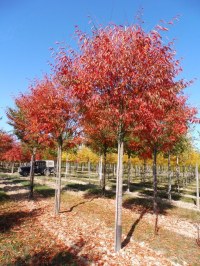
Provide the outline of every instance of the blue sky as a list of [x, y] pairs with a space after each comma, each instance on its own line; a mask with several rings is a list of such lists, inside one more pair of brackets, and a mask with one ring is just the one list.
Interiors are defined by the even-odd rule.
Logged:
[[[145, 30], [149, 30], [162, 20], [168, 21], [175, 16], [179, 15], [180, 19], [169, 31], [163, 34], [164, 40], [176, 38], [175, 47], [177, 51], [177, 57], [182, 59], [183, 72], [180, 77], [183, 77], [188, 80], [195, 78], [197, 79], [194, 84], [184, 91], [189, 97], [189, 103], [200, 110], [200, 54], [199, 50], [200, 44], [200, 1], [196, 0], [165, 0], [167, 1], [157, 0], [153, 1], [147, 0], [95, 0], [34, 0], [0, 0], [0, 118], [0, 127], [8, 131], [12, 129], [6, 123], [7, 119], [5, 115], [6, 107], [14, 107], [14, 97], [27, 90], [28, 86], [35, 77], [41, 78], [44, 74], [50, 71], [47, 61], [51, 60], [51, 53], [50, 48], [55, 46], [55, 43], [63, 41], [74, 47], [75, 43], [73, 38], [74, 26], [77, 25], [84, 31], [89, 31], [90, 27], [89, 20], [93, 20], [95, 24], [101, 24], [105, 25], [111, 22], [119, 24], [131, 24], [137, 21], [135, 19], [139, 9], [143, 8], [143, 17]], [[197, 131], [200, 131], [200, 126], [196, 126], [194, 135], [197, 136]]]

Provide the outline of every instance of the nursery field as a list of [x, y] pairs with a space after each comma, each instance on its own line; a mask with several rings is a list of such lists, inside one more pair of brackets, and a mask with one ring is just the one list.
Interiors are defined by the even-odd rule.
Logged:
[[198, 233], [200, 214], [195, 205], [195, 182], [191, 180], [185, 189], [181, 188], [180, 193], [174, 192], [172, 202], [166, 200], [164, 180], [158, 184], [159, 198], [159, 213], [154, 215], [152, 209], [152, 184], [150, 180], [144, 182], [131, 180], [130, 193], [126, 192], [126, 185], [124, 185], [122, 218], [123, 222], [123, 235], [122, 250], [116, 254], [114, 248], [115, 185], [115, 180], [110, 177], [107, 183], [107, 188], [105, 196], [102, 195], [98, 185], [98, 179], [94, 176], [89, 178], [86, 174], [81, 177], [70, 176], [62, 179], [61, 211], [58, 217], [54, 217], [54, 189], [55, 177], [35, 176], [34, 201], [28, 201], [28, 190], [29, 182], [27, 178], [11, 175], [1, 174], [0, 183], [0, 265], [114, 265], [199, 265], [200, 257], [200, 246]]

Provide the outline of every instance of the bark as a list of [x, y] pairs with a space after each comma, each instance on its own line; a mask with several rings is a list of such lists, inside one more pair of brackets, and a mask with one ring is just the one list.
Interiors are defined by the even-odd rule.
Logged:
[[61, 166], [62, 150], [62, 144], [59, 143], [58, 147], [57, 158], [57, 166], [56, 181], [55, 198], [55, 215], [58, 215], [60, 211], [61, 197]]
[[199, 191], [199, 180], [198, 169], [198, 165], [196, 164], [195, 174], [196, 176], [196, 201], [197, 209], [200, 210], [200, 206]]
[[34, 181], [34, 170], [35, 160], [36, 148], [33, 148], [32, 153], [31, 160], [30, 175], [30, 186], [29, 199], [33, 199], [33, 195]]
[[105, 191], [106, 177], [106, 173], [107, 159], [107, 153], [108, 152], [104, 151], [103, 158], [103, 171], [102, 186], [102, 194], [105, 195]]
[[180, 174], [179, 169], [179, 159], [177, 155], [176, 160], [176, 174], [177, 188], [177, 192], [180, 193], [180, 189], [179, 178]]
[[168, 154], [168, 198], [171, 202], [171, 170], [170, 155], [170, 151]]
[[11, 172], [13, 175], [14, 171], [14, 167], [15, 163], [13, 162], [12, 161], [11, 168]]
[[65, 177], [66, 179], [69, 174], [69, 163], [66, 157], [66, 164], [65, 173]]
[[143, 163], [144, 168], [143, 175], [143, 182], [147, 181], [146, 180], [146, 170], [147, 166], [146, 163], [146, 159], [144, 159], [144, 165]]
[[153, 210], [156, 215], [158, 211], [157, 195], [157, 149], [155, 146], [153, 153], [153, 187], [154, 191], [153, 198]]
[[127, 182], [128, 180], [127, 185], [127, 192], [130, 192], [130, 182], [131, 168], [131, 156], [129, 152], [128, 154], [128, 169], [127, 173], [128, 177], [127, 175]]
[[99, 164], [99, 179], [100, 187], [102, 187], [102, 163], [103, 159], [101, 154]]
[[116, 203], [115, 222], [115, 252], [118, 252], [121, 248], [122, 229], [122, 186], [123, 168], [123, 148], [124, 144], [122, 140], [119, 137], [118, 144], [118, 156], [116, 182]]
[[89, 182], [90, 184], [90, 177], [91, 173], [90, 164], [90, 160], [88, 160], [88, 170]]
[[116, 166], [117, 165], [113, 164], [113, 179], [116, 175]]
[[182, 169], [183, 173], [184, 187], [186, 187], [186, 183], [185, 170], [185, 166], [183, 166]]

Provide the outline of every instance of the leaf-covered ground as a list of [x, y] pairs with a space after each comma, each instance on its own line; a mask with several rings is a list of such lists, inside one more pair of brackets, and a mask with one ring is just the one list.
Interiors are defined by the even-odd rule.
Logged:
[[[180, 265], [199, 265], [200, 257], [200, 249], [196, 242], [196, 236], [195, 226], [198, 222], [198, 214], [191, 219], [185, 218], [183, 213], [178, 216], [174, 210], [168, 206], [162, 210], [162, 214], [155, 218], [147, 204], [143, 204], [145, 199], [125, 198], [123, 206], [123, 235], [122, 250], [116, 255], [113, 249], [114, 229], [113, 231], [115, 206], [113, 199], [99, 197], [93, 194], [66, 191], [62, 194], [62, 199], [61, 212], [58, 218], [54, 216], [54, 199], [48, 195], [53, 196], [52, 190], [37, 186], [40, 195], [36, 194], [35, 201], [27, 201], [27, 189], [21, 190], [19, 181], [14, 183], [12, 179], [5, 179], [1, 181], [1, 188], [8, 194], [10, 194], [10, 200], [2, 196], [2, 200], [0, 210], [0, 265], [118, 265], [172, 265], [176, 263]], [[157, 221], [157, 235], [154, 235], [155, 225]]]

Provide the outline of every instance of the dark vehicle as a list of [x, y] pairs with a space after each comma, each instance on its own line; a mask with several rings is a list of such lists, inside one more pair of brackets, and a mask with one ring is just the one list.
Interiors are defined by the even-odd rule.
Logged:
[[[34, 173], [37, 174], [49, 176], [49, 175], [54, 173], [54, 161], [52, 160], [45, 160], [39, 161], [35, 161], [34, 168]], [[20, 175], [24, 176], [28, 176], [30, 173], [30, 164], [28, 165], [19, 167], [18, 171]]]

